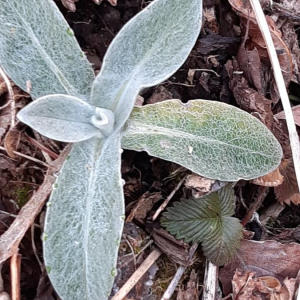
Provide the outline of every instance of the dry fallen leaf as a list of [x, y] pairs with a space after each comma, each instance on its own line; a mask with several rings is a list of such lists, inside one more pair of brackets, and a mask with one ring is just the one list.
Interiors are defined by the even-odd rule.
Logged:
[[277, 200], [282, 203], [290, 204], [291, 202], [295, 204], [296, 205], [300, 204], [300, 196], [296, 177], [292, 158], [290, 158], [282, 161], [281, 165], [279, 166], [279, 170], [282, 175], [283, 175], [284, 179], [283, 183], [274, 189]]
[[251, 183], [262, 186], [271, 187], [276, 187], [282, 184], [284, 180], [284, 178], [280, 172], [278, 167], [277, 169], [272, 172], [268, 174], [255, 179], [250, 181]]
[[185, 181], [185, 186], [190, 189], [192, 190], [192, 194], [194, 198], [199, 198], [203, 196], [206, 193], [212, 190], [211, 189], [211, 188], [215, 181], [215, 180], [208, 179], [195, 174], [190, 174], [192, 175], [188, 175]]
[[231, 292], [231, 281], [237, 268], [242, 271], [254, 271], [258, 277], [265, 276], [270, 276], [278, 279], [282, 285], [286, 277], [296, 278], [300, 267], [300, 262], [299, 258], [300, 254], [300, 245], [295, 243], [284, 244], [274, 241], [265, 241], [259, 242], [255, 241], [241, 240], [241, 248], [239, 249], [235, 258], [232, 262], [226, 265], [220, 272], [219, 277], [222, 283], [224, 293], [227, 295]]
[[272, 10], [274, 10], [278, 15], [287, 17], [299, 21], [300, 19], [300, 1], [298, 0], [281, 0], [279, 1], [273, 2], [272, 6]]
[[162, 194], [159, 192], [149, 193], [151, 192], [146, 192], [138, 199], [136, 204], [135, 204], [126, 220], [126, 222], [131, 222], [134, 218], [137, 219], [144, 219], [147, 215], [147, 214], [152, 208], [155, 203], [162, 199]]
[[16, 158], [16, 156], [14, 152], [15, 151], [17, 150], [20, 142], [21, 136], [21, 132], [15, 127], [11, 129], [7, 132], [7, 133], [4, 140], [4, 146], [6, 149], [7, 154], [12, 158]]
[[229, 85], [240, 108], [250, 113], [252, 113], [256, 116], [270, 129], [272, 128], [273, 120], [273, 114], [271, 108], [272, 101], [266, 98], [254, 89], [249, 87], [247, 80], [241, 75], [235, 72], [239, 70], [239, 66], [237, 60], [233, 58], [233, 60], [228, 60], [225, 66], [227, 72], [230, 79]]
[[[248, 18], [250, 22], [249, 27], [249, 42], [248, 40], [249, 48], [252, 49], [257, 48], [259, 55], [262, 59], [266, 59], [269, 60], [269, 57], [264, 39], [257, 24], [256, 19], [252, 10], [249, 0], [228, 0], [231, 5], [240, 15], [242, 24], [246, 29]], [[278, 57], [283, 74], [286, 86], [288, 86], [292, 77], [293, 69], [292, 57], [288, 48], [284, 41], [283, 42], [281, 31], [277, 29], [276, 25], [274, 21], [270, 16], [266, 16], [270, 31]], [[270, 91], [272, 100], [276, 103], [279, 99], [279, 96], [274, 78], [273, 77]]]
[[233, 299], [240, 300], [261, 300], [265, 299], [276, 300], [293, 300], [295, 289], [296, 279], [284, 279], [283, 284], [276, 278], [270, 276], [266, 276], [258, 277], [255, 272], [251, 271], [243, 271], [236, 269], [232, 282], [233, 294]]
[[[292, 106], [292, 111], [294, 119], [296, 125], [300, 126], [300, 105], [298, 105], [293, 107]], [[284, 120], [286, 119], [284, 111], [282, 111], [278, 113], [274, 116], [278, 119], [284, 119]]]

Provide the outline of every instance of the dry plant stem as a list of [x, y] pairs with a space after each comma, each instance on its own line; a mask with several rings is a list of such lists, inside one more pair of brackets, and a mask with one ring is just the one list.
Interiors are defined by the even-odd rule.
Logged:
[[[51, 164], [52, 160], [49, 154], [47, 153], [49, 152], [47, 152], [42, 149], [42, 151], [41, 149], [43, 155], [45, 159], [48, 164]], [[38, 133], [37, 132], [33, 130], [34, 135], [38, 142], [41, 143], [41, 139]]]
[[249, 222], [253, 215], [259, 208], [263, 202], [265, 198], [268, 188], [263, 186], [260, 186], [258, 189], [258, 194], [254, 202], [250, 207], [249, 212], [248, 210], [247, 214], [241, 222], [242, 226], [244, 226]]
[[28, 135], [26, 133], [26, 136], [31, 143], [41, 150], [49, 154], [49, 156], [53, 158], [53, 159], [57, 159], [59, 155], [54, 152], [46, 147], [38, 141], [32, 138]]
[[259, 0], [250, 0], [251, 5], [256, 17], [258, 24], [264, 38], [267, 48], [273, 69], [274, 75], [278, 90], [280, 95], [286, 118], [287, 125], [289, 133], [290, 142], [293, 158], [295, 171], [299, 190], [300, 190], [300, 151], [299, 138], [297, 133], [293, 115], [289, 99], [281, 69], [275, 48], [266, 19]]
[[[186, 266], [180, 266], [177, 270], [175, 275], [172, 280], [164, 294], [161, 300], [169, 300], [172, 296], [182, 276], [187, 268]], [[198, 244], [196, 243], [192, 245], [189, 251], [189, 257], [192, 258], [198, 246]]]
[[203, 293], [202, 300], [215, 300], [216, 298], [217, 289], [218, 277], [218, 267], [213, 264], [207, 260], [206, 263], [205, 273], [204, 282], [204, 288]]
[[11, 107], [11, 127], [12, 129], [15, 125], [16, 112], [14, 96], [13, 90], [9, 80], [4, 71], [0, 66], [0, 74], [1, 76], [4, 80], [7, 87], [9, 99], [8, 102], [10, 103]]
[[12, 300], [21, 300], [20, 285], [20, 277], [21, 259], [21, 255], [17, 254], [19, 253], [17, 252], [13, 254], [10, 261], [11, 281], [11, 294]]
[[182, 185], [187, 177], [189, 175], [185, 175], [174, 189], [161, 205], [157, 210], [154, 215], [152, 219], [154, 221], [165, 208], [168, 204], [169, 202]]
[[31, 198], [23, 207], [14, 221], [6, 232], [0, 236], [0, 263], [2, 263], [18, 251], [19, 244], [28, 229], [34, 221], [36, 217], [41, 210], [45, 203], [48, 196], [51, 192], [56, 179], [55, 174], [59, 171], [71, 149], [71, 145], [68, 145], [62, 152], [57, 160], [55, 160], [49, 168], [46, 175], [43, 183], [37, 191]]
[[122, 287], [111, 300], [122, 300], [127, 295], [140, 279], [160, 256], [163, 253], [158, 249], [154, 249], [139, 267]]
[[[50, 165], [35, 158], [30, 156], [28, 156], [24, 154], [17, 151], [13, 151], [14, 153], [15, 154], [19, 156], [23, 157], [34, 162], [42, 165], [48, 168], [50, 167]], [[0, 150], [6, 151], [6, 148], [2, 146], [0, 146]]]

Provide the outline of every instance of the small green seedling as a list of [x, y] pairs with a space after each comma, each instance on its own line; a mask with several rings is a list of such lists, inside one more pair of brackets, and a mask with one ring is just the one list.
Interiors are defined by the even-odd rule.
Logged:
[[[47, 137], [57, 140], [74, 143], [70, 157], [65, 163], [55, 185], [47, 207], [44, 240], [44, 257], [50, 280], [62, 300], [105, 300], [109, 296], [116, 272], [116, 261], [124, 220], [123, 181], [120, 174], [122, 148], [140, 151], [144, 150], [152, 155], [178, 163], [205, 177], [227, 181], [255, 178], [274, 170], [280, 163], [282, 151], [278, 142], [268, 129], [254, 117], [236, 108], [222, 103], [199, 100], [194, 100], [184, 104], [177, 99], [134, 109], [135, 100], [141, 89], [156, 85], [170, 77], [184, 62], [195, 43], [201, 29], [202, 9], [200, 0], [155, 0], [123, 27], [111, 44], [104, 59], [100, 73], [95, 79], [92, 69], [68, 25], [52, 0], [2, 0], [0, 8], [0, 64], [15, 83], [25, 90], [27, 82], [31, 82], [30, 93], [34, 101], [17, 114], [19, 119]], [[227, 218], [234, 210], [229, 209], [224, 212]], [[170, 231], [178, 234], [176, 226]], [[204, 243], [205, 239], [201, 236], [200, 241]]]

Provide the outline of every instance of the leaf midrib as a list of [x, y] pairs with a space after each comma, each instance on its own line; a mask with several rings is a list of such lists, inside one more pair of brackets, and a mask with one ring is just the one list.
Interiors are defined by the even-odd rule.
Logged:
[[[30, 25], [23, 17], [15, 8], [11, 3], [10, 1], [7, 1], [8, 4], [12, 9], [19, 17], [23, 24], [23, 27], [27, 29], [28, 36], [30, 37], [39, 52], [40, 52], [41, 56], [45, 58], [44, 61], [51, 71], [52, 70], [55, 76], [59, 81], [65, 90], [67, 94], [74, 94], [70, 91], [77, 91], [75, 87], [69, 83], [69, 82], [63, 74], [62, 72], [57, 66], [52, 59], [47, 53], [36, 37], [35, 34]], [[63, 78], [67, 84], [68, 82], [69, 88], [62, 82], [62, 81]]]
[[[258, 154], [264, 157], [273, 158], [274, 156], [270, 154], [270, 155], [250, 149], [245, 147], [229, 144], [225, 142], [215, 139], [204, 136], [196, 135], [183, 131], [181, 131], [175, 128], [168, 128], [155, 125], [150, 125], [138, 122], [133, 120], [128, 120], [129, 125], [125, 131], [131, 131], [135, 134], [145, 135], [149, 135], [154, 134], [152, 135], [172, 136], [184, 139], [188, 139], [200, 141], [209, 143], [213, 143], [217, 144], [221, 146], [228, 146], [228, 147], [242, 150], [252, 154]], [[138, 130], [132, 129], [133, 127], [139, 129], [137, 128], [143, 128], [147, 129], [141, 133]]]

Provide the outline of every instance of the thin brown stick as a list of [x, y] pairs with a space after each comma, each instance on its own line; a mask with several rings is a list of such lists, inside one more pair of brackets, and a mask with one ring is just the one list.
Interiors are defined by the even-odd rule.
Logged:
[[156, 247], [149, 255], [133, 274], [128, 280], [116, 294], [111, 300], [122, 300], [127, 295], [140, 279], [147, 271], [160, 256], [163, 253], [157, 248]]
[[6, 75], [3, 69], [0, 66], [0, 74], [2, 78], [3, 78], [5, 83], [7, 87], [8, 93], [8, 102], [10, 103], [11, 109], [11, 127], [12, 129], [15, 125], [16, 112], [15, 103], [14, 95], [12, 87], [10, 81]]
[[165, 200], [157, 210], [154, 215], [152, 219], [154, 221], [165, 208], [168, 204], [169, 202], [182, 185], [187, 177], [189, 175], [185, 175], [177, 185], [174, 189]]
[[251, 206], [249, 210], [246, 215], [241, 222], [242, 226], [244, 226], [249, 222], [253, 215], [259, 208], [263, 202], [266, 196], [266, 194], [268, 190], [268, 188], [263, 186], [260, 186], [258, 189], [258, 194], [254, 202]]
[[57, 159], [59, 155], [46, 147], [38, 141], [34, 139], [28, 135], [26, 133], [26, 136], [31, 143], [41, 150], [44, 151], [49, 154], [49, 156], [53, 158], [53, 159]]
[[18, 215], [14, 221], [6, 232], [0, 236], [0, 264], [6, 260], [18, 251], [19, 244], [28, 229], [34, 221], [36, 217], [41, 210], [45, 203], [48, 196], [51, 192], [54, 184], [56, 180], [55, 173], [59, 171], [62, 165], [70, 151], [72, 145], [68, 145], [63, 151], [60, 155], [58, 159], [54, 161], [48, 170], [43, 183], [37, 191], [31, 198], [22, 208]]
[[286, 118], [286, 121], [289, 133], [290, 143], [294, 164], [297, 181], [299, 190], [300, 190], [300, 149], [299, 138], [297, 133], [293, 115], [290, 103], [283, 76], [279, 61], [270, 32], [269, 27], [267, 22], [259, 0], [250, 0], [251, 5], [256, 17], [257, 22], [266, 44], [268, 52], [273, 69], [275, 79], [278, 89]]
[[17, 252], [13, 254], [10, 261], [11, 281], [11, 294], [12, 300], [21, 300], [20, 276], [21, 262], [21, 255], [17, 254], [19, 253]]
[[[50, 167], [50, 165], [33, 157], [26, 155], [17, 151], [13, 151], [13, 153], [17, 155], [32, 161], [36, 163], [40, 164], [48, 168]], [[0, 150], [6, 151], [6, 148], [2, 146], [0, 146]]]

